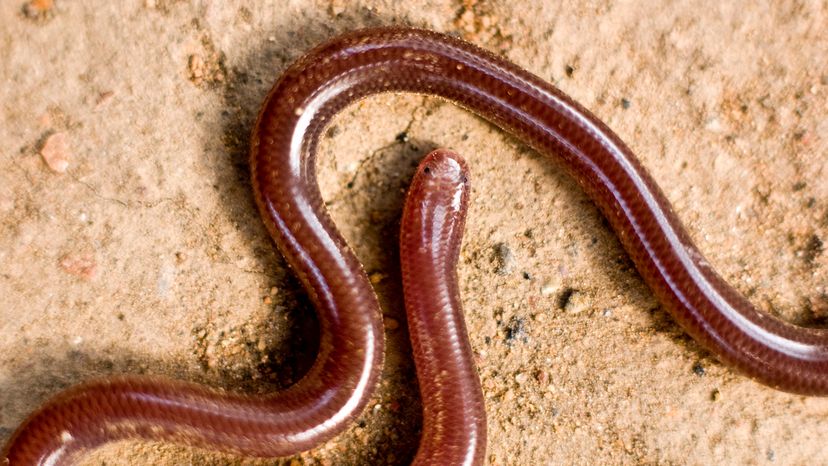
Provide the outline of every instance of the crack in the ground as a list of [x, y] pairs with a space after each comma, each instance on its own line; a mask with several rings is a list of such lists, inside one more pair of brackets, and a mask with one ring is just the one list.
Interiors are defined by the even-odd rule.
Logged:
[[[391, 148], [400, 144], [407, 144], [408, 138], [402, 139], [395, 137], [393, 141], [373, 151], [366, 157], [360, 161], [355, 169], [353, 174], [349, 180], [343, 186], [347, 189], [343, 190], [341, 186], [338, 192], [339, 195], [325, 202], [326, 207], [330, 207], [341, 201], [347, 194], [348, 190], [354, 186], [357, 179], [361, 174], [362, 170], [366, 165], [374, 160], [381, 153]], [[415, 106], [411, 112], [411, 116], [407, 124], [403, 130], [398, 132], [397, 135], [403, 134], [408, 135], [414, 124], [418, 121], [417, 112], [426, 107], [425, 97], [422, 97], [419, 104]]]
[[96, 197], [100, 199], [111, 203], [115, 203], [120, 205], [124, 207], [133, 207], [127, 202], [119, 199], [106, 197], [100, 194], [97, 189], [87, 182], [83, 181], [75, 176], [71, 174], [68, 175], [76, 182], [84, 186], [88, 190]]

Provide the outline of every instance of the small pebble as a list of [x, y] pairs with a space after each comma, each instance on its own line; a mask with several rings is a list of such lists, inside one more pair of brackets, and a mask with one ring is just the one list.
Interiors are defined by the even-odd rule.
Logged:
[[385, 329], [390, 330], [395, 330], [399, 328], [399, 323], [396, 319], [389, 317], [385, 317], [383, 323], [384, 321], [384, 325]]
[[60, 173], [64, 173], [68, 169], [71, 156], [68, 146], [66, 133], [62, 132], [58, 132], [47, 137], [40, 151], [42, 157], [47, 165], [53, 172]]
[[96, 102], [94, 110], [98, 111], [105, 107], [112, 99], [114, 95], [114, 91], [107, 91], [99, 94]]
[[335, 16], [339, 16], [346, 11], [348, 3], [344, 0], [332, 0], [329, 6], [330, 13]]
[[53, 11], [54, 5], [54, 0], [31, 0], [24, 4], [22, 11], [25, 16], [31, 19], [42, 19], [47, 17]]
[[713, 117], [706, 122], [705, 127], [709, 132], [719, 133], [723, 131], [723, 127], [719, 119], [715, 117]]
[[503, 401], [508, 402], [514, 399], [514, 392], [510, 389], [508, 389], [503, 395]]
[[200, 80], [204, 76], [205, 72], [205, 67], [203, 59], [197, 55], [190, 55], [188, 59], [188, 66], [190, 71], [190, 75], [191, 79], [196, 80]]
[[495, 272], [499, 275], [506, 275], [510, 273], [514, 267], [515, 259], [510, 247], [505, 243], [501, 242], [494, 245], [493, 249], [496, 263]]
[[59, 267], [65, 272], [79, 277], [86, 280], [90, 280], [96, 276], [97, 270], [97, 264], [94, 258], [91, 254], [68, 254], [59, 259]]
[[545, 282], [541, 289], [541, 295], [546, 296], [550, 296], [556, 294], [560, 287], [560, 282], [550, 282]]
[[511, 318], [509, 322], [505, 326], [504, 330], [506, 343], [510, 345], [514, 343], [517, 339], [524, 343], [528, 343], [528, 333], [526, 327], [526, 320], [516, 316]]
[[566, 289], [559, 298], [559, 307], [568, 313], [573, 315], [578, 314], [590, 308], [590, 304], [586, 294], [573, 289]]

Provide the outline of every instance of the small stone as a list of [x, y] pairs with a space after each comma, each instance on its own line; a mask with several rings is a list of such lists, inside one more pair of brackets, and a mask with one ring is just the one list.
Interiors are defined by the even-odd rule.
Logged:
[[523, 385], [527, 382], [529, 377], [526, 373], [522, 372], [519, 373], [515, 375], [515, 380], [519, 385]]
[[332, 125], [326, 130], [325, 134], [325, 138], [333, 138], [337, 136], [341, 131], [338, 125]]
[[389, 317], [385, 317], [383, 323], [384, 321], [384, 326], [386, 330], [394, 330], [398, 329], [400, 324], [399, 323], [396, 319]]
[[808, 300], [808, 306], [815, 317], [819, 319], [823, 319], [828, 318], [828, 292], [823, 294], [809, 297]]
[[561, 284], [559, 281], [546, 281], [542, 286], [540, 291], [542, 296], [550, 296], [556, 294], [560, 288]]
[[329, 6], [330, 12], [332, 16], [338, 16], [345, 12], [348, 3], [344, 0], [332, 0]]
[[508, 389], [503, 395], [503, 401], [508, 402], [513, 400], [514, 398], [514, 392], [510, 389]]
[[77, 276], [85, 280], [90, 280], [96, 276], [97, 268], [97, 264], [94, 258], [91, 254], [68, 254], [59, 259], [59, 265], [62, 270], [69, 274]]
[[706, 122], [705, 127], [707, 130], [715, 133], [719, 133], [723, 131], [723, 127], [720, 120], [714, 116]]
[[355, 436], [363, 445], [367, 444], [369, 438], [365, 428], [361, 427], [356, 427], [353, 431], [355, 435]]
[[590, 308], [586, 294], [574, 289], [565, 289], [559, 297], [558, 307], [570, 314], [578, 314]]
[[494, 245], [493, 249], [494, 251], [494, 257], [496, 264], [495, 272], [499, 275], [506, 275], [510, 273], [514, 267], [515, 260], [513, 254], [509, 245], [503, 242], [501, 242]]
[[205, 86], [221, 84], [225, 79], [225, 74], [223, 62], [223, 55], [216, 51], [212, 43], [207, 42], [203, 54], [192, 54], [188, 56], [187, 63], [187, 71], [189, 80], [194, 84], [198, 86], [207, 85]]
[[549, 380], [549, 374], [546, 370], [541, 370], [536, 373], [535, 377], [538, 382], [541, 386], [545, 386], [548, 384]]
[[526, 327], [526, 320], [520, 317], [514, 316], [509, 321], [504, 328], [504, 332], [505, 342], [510, 346], [517, 341], [528, 343], [528, 333]]
[[40, 151], [42, 157], [49, 168], [56, 173], [64, 173], [68, 169], [71, 156], [68, 147], [66, 133], [62, 132], [58, 132], [47, 137]]
[[28, 18], [33, 19], [45, 19], [53, 12], [54, 4], [54, 0], [30, 0], [29, 2], [25, 3], [22, 10], [24, 15]]
[[114, 95], [114, 91], [106, 91], [99, 94], [96, 100], [94, 111], [98, 111], [105, 107], [112, 99]]
[[188, 67], [190, 71], [190, 75], [191, 79], [195, 80], [199, 80], [204, 76], [205, 68], [203, 59], [197, 55], [190, 55], [188, 59]]

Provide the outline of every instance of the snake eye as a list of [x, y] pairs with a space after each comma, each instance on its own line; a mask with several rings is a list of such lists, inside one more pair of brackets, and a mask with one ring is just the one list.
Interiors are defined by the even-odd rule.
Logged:
[[431, 170], [430, 171], [430, 167], [426, 166], [425, 168], [424, 166], [423, 172], [426, 174], [430, 174]]

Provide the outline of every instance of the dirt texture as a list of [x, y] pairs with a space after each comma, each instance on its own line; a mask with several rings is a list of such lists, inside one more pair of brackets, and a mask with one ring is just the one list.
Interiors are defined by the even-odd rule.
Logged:
[[[262, 226], [251, 193], [247, 160], [248, 139], [259, 104], [282, 70], [310, 47], [341, 32], [368, 26], [407, 24], [455, 34], [501, 54], [555, 84], [606, 121], [637, 154], [662, 187], [698, 245], [717, 270], [762, 309], [797, 324], [824, 326], [828, 320], [828, 109], [828, 2], [594, 1], [284, 1], [143, 0], [126, 2], [10, 0], [0, 3], [0, 305], [0, 443], [38, 405], [61, 389], [89, 378], [122, 373], [159, 374], [252, 393], [266, 393], [294, 383], [313, 358], [314, 312]], [[472, 171], [472, 199], [459, 268], [463, 301], [486, 398], [490, 464], [828, 464], [828, 400], [776, 392], [727, 369], [687, 337], [657, 303], [595, 207], [572, 181], [526, 146], [483, 121], [439, 99], [387, 94], [348, 107], [330, 126], [320, 152], [319, 179], [329, 209], [374, 281], [385, 312], [388, 348], [382, 384], [352, 429], [321, 447], [293, 458], [256, 461], [161, 443], [119, 442], [88, 455], [86, 464], [327, 465], [408, 464], [416, 449], [421, 417], [399, 282], [396, 236], [404, 190], [419, 159], [433, 147], [446, 146], [466, 155]]]

